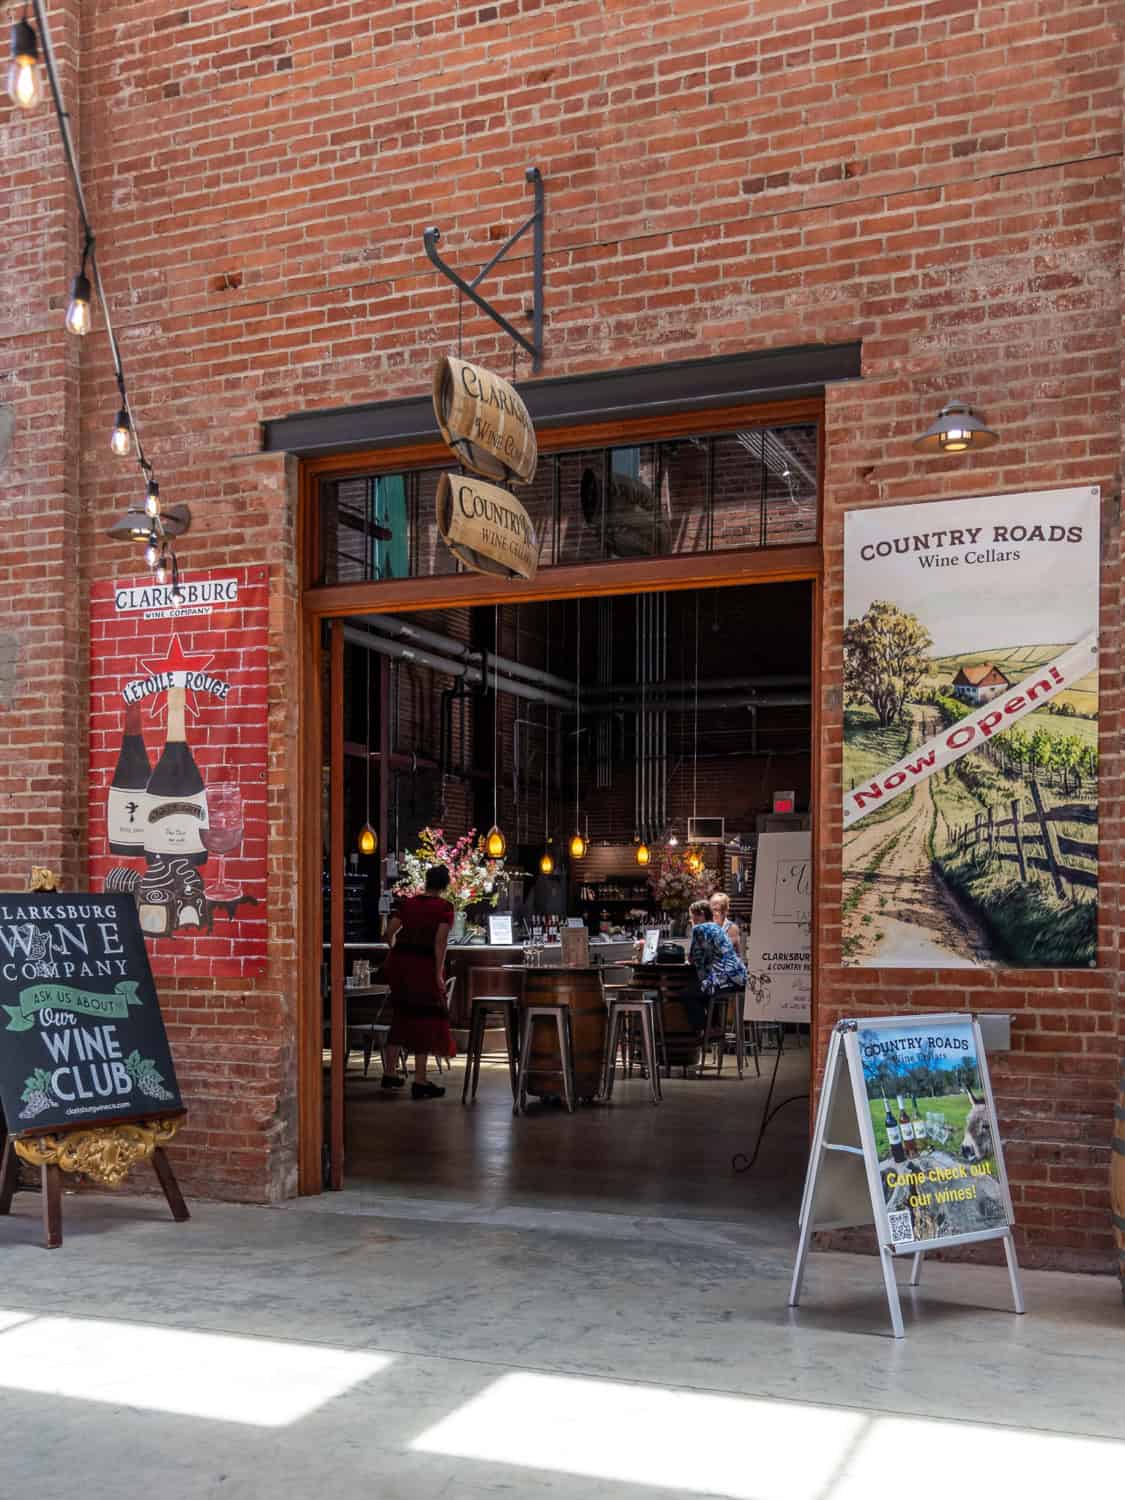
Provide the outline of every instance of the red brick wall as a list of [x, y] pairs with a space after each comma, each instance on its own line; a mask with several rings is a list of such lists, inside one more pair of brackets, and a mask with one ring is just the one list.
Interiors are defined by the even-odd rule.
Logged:
[[[71, 2], [51, 12], [68, 69], [81, 33], [81, 97], [67, 71], [105, 270], [142, 421], [167, 499], [190, 501], [197, 521], [182, 551], [188, 567], [268, 561], [272, 567], [270, 974], [252, 986], [168, 994], [167, 1003], [207, 1010], [234, 1054], [249, 1035], [263, 1046], [252, 1111], [232, 1116], [226, 1084], [205, 1070], [183, 1069], [193, 1124], [181, 1160], [201, 1163], [194, 1185], [246, 1197], [283, 1195], [294, 1185], [296, 585], [294, 471], [259, 452], [259, 421], [295, 410], [418, 393], [457, 332], [454, 299], [421, 254], [421, 229], [436, 222], [454, 264], [478, 264], [526, 210], [522, 168], [538, 163], [547, 186], [547, 375], [825, 340], [863, 339], [863, 382], [828, 396], [818, 932], [822, 1030], [840, 1012], [961, 1004], [1017, 1011], [1015, 1050], [995, 1070], [1026, 1255], [1049, 1262], [1109, 1265], [1105, 1173], [1113, 1062], [1125, 1023], [1117, 1000], [1121, 818], [1118, 512], [1107, 498], [1105, 523], [1101, 966], [1096, 974], [982, 975], [845, 972], [839, 962], [841, 516], [849, 507], [1066, 483], [1099, 483], [1116, 495], [1120, 469], [1121, 51], [1117, 8], [1090, 0], [858, 0], [853, 4], [634, 3], [348, 4], [317, 10], [288, 0], [242, 7], [131, 0], [109, 9]], [[4, 591], [0, 629], [19, 643], [18, 686], [0, 708], [0, 871], [19, 882], [32, 859], [81, 868], [84, 579], [117, 571], [121, 549], [102, 535], [135, 478], [106, 448], [116, 399], [104, 343], [93, 336], [79, 352], [58, 331], [74, 248], [49, 117], [8, 122], [3, 273], [11, 313], [0, 336], [0, 397], [17, 405], [17, 439], [0, 479]], [[1002, 441], [983, 458], [919, 460], [909, 441], [951, 393], [982, 407]], [[466, 352], [507, 369], [509, 349], [478, 316], [465, 318]], [[495, 277], [493, 295], [516, 310], [529, 289], [526, 259]]]

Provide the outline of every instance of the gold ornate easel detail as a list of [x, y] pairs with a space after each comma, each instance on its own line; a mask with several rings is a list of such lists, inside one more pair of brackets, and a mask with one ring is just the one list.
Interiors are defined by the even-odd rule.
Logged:
[[32, 867], [29, 887], [29, 891], [35, 893], [42, 892], [46, 893], [57, 892], [60, 887], [60, 878], [49, 869], [45, 867]]
[[24, 1161], [35, 1167], [56, 1166], [66, 1173], [83, 1175], [110, 1188], [117, 1188], [123, 1183], [134, 1166], [152, 1158], [156, 1149], [172, 1140], [178, 1131], [182, 1116], [80, 1129], [69, 1132], [12, 1138], [15, 1152]]

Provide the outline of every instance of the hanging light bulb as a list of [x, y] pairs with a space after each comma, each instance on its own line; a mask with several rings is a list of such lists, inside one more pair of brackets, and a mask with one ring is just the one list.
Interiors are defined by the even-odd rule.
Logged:
[[371, 786], [370, 770], [371, 754], [370, 718], [371, 698], [371, 651], [366, 651], [365, 656], [366, 690], [365, 695], [365, 804], [366, 810], [365, 821], [358, 833], [357, 842], [358, 853], [367, 856], [373, 855], [378, 847], [378, 836], [370, 820]]
[[132, 436], [131, 425], [128, 410], [123, 406], [118, 412], [115, 424], [111, 437], [111, 449], [116, 455], [124, 457], [129, 455], [132, 445]]
[[91, 324], [91, 283], [83, 270], [74, 279], [65, 321], [67, 331], [77, 336], [84, 336], [89, 332]]
[[678, 837], [674, 831], [669, 835], [668, 842], [669, 847], [677, 847], [679, 842]]
[[42, 95], [41, 73], [38, 64], [38, 40], [34, 29], [26, 14], [13, 26], [11, 34], [11, 57], [7, 77], [7, 90], [14, 105], [28, 111], [37, 105]]
[[171, 555], [172, 581], [172, 588], [170, 597], [173, 607], [180, 608], [186, 604], [186, 595], [182, 587], [178, 566], [178, 562], [174, 550]]
[[487, 834], [485, 841], [485, 852], [487, 857], [491, 859], [498, 859], [503, 858], [506, 852], [506, 839], [499, 827], [494, 824]]
[[554, 872], [555, 864], [553, 857], [549, 849], [541, 855], [539, 862], [539, 870], [542, 875], [550, 875]]
[[649, 865], [651, 858], [651, 852], [648, 845], [643, 840], [636, 846], [635, 853], [636, 865], [644, 867]]
[[159, 484], [154, 480], [150, 480], [146, 488], [145, 511], [146, 515], [152, 518], [158, 517], [161, 513], [161, 507], [159, 495]]
[[156, 583], [162, 585], [167, 582], [169, 570], [168, 559], [166, 553], [162, 553], [154, 573]]
[[363, 855], [370, 856], [376, 852], [378, 845], [378, 838], [375, 830], [369, 822], [365, 822], [359, 833], [357, 843], [358, 852]]
[[588, 848], [588, 841], [579, 830], [572, 837], [569, 844], [569, 850], [570, 856], [574, 859], [580, 859], [586, 856]]
[[145, 562], [151, 568], [155, 568], [161, 560], [161, 550], [155, 532], [150, 532], [144, 555]]
[[703, 869], [703, 861], [701, 857], [698, 853], [693, 851], [688, 855], [686, 860], [687, 866], [690, 872], [696, 875], [701, 874]]

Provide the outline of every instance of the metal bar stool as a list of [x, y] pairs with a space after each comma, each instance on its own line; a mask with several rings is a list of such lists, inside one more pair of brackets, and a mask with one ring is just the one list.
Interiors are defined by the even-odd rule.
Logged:
[[[642, 1052], [647, 1070], [653, 1104], [661, 1103], [662, 1095], [656, 1035], [657, 1025], [653, 1015], [659, 1011], [658, 996], [656, 991], [618, 990], [610, 996], [607, 1030], [607, 1042], [602, 1093], [607, 1102], [612, 1098], [619, 1038], [623, 1028], [629, 1029], [635, 1017], [640, 1023]], [[630, 1065], [632, 1049], [628, 1041], [626, 1045], [627, 1069]]]
[[465, 1059], [465, 1070], [462, 1093], [462, 1105], [474, 1102], [477, 1094], [481, 1061], [489, 1013], [502, 1014], [507, 1052], [510, 1082], [513, 1099], [517, 1096], [519, 1057], [517, 999], [513, 996], [483, 995], [473, 997]]
[[522, 1007], [522, 1032], [518, 1071], [518, 1083], [513, 1113], [518, 1115], [526, 1113], [527, 1097], [527, 1083], [530, 1066], [532, 1040], [537, 1020], [554, 1023], [558, 1040], [561, 1067], [557, 1069], [537, 1065], [536, 1071], [561, 1073], [567, 1110], [574, 1114], [575, 1088], [569, 1005], [561, 1003], [536, 1003]]
[[721, 1077], [727, 1032], [727, 1005], [733, 1003], [735, 1011], [735, 1042], [738, 1078], [743, 1079], [745, 1060], [745, 1040], [743, 1023], [745, 1003], [745, 992], [743, 986], [732, 989], [720, 990], [709, 997], [703, 1034], [701, 1056], [697, 1076], [702, 1076], [707, 1063], [707, 1054], [711, 1047], [717, 1047], [716, 1066], [716, 1077]]

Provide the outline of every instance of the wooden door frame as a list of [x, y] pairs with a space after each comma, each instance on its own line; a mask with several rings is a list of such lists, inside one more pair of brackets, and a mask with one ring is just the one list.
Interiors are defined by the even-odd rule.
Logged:
[[[817, 542], [813, 545], [746, 549], [551, 567], [528, 583], [463, 573], [380, 582], [311, 587], [307, 582], [318, 573], [317, 493], [322, 479], [435, 466], [452, 461], [444, 443], [423, 443], [303, 460], [299, 471], [298, 566], [302, 581], [299, 680], [302, 685], [298, 739], [298, 779], [302, 801], [296, 866], [300, 873], [297, 932], [298, 1192], [311, 1195], [322, 1191], [324, 1138], [322, 952], [323, 737], [322, 624], [346, 616], [431, 609], [803, 581], [812, 583], [810, 803], [814, 850], [819, 820], [819, 696], [823, 555], [821, 542], [825, 462], [824, 401], [820, 397], [547, 430], [540, 437], [540, 453], [665, 440], [690, 434], [751, 429], [812, 420], [818, 427]], [[330, 982], [333, 1038], [343, 1026], [343, 950], [334, 942]], [[333, 775], [330, 819], [332, 852], [342, 854], [342, 789]], [[342, 1138], [333, 1140], [331, 1187], [342, 1186]], [[333, 884], [330, 904], [333, 933], [342, 917], [342, 895]], [[342, 1103], [342, 1076], [334, 1076], [333, 1137], [338, 1134], [337, 1110]], [[818, 995], [814, 945], [811, 1000], [814, 1035]], [[332, 725], [343, 708], [329, 696]], [[817, 882], [813, 859], [811, 898], [815, 905]], [[341, 632], [332, 628], [333, 649]], [[337, 813], [341, 821], [337, 851]]]

